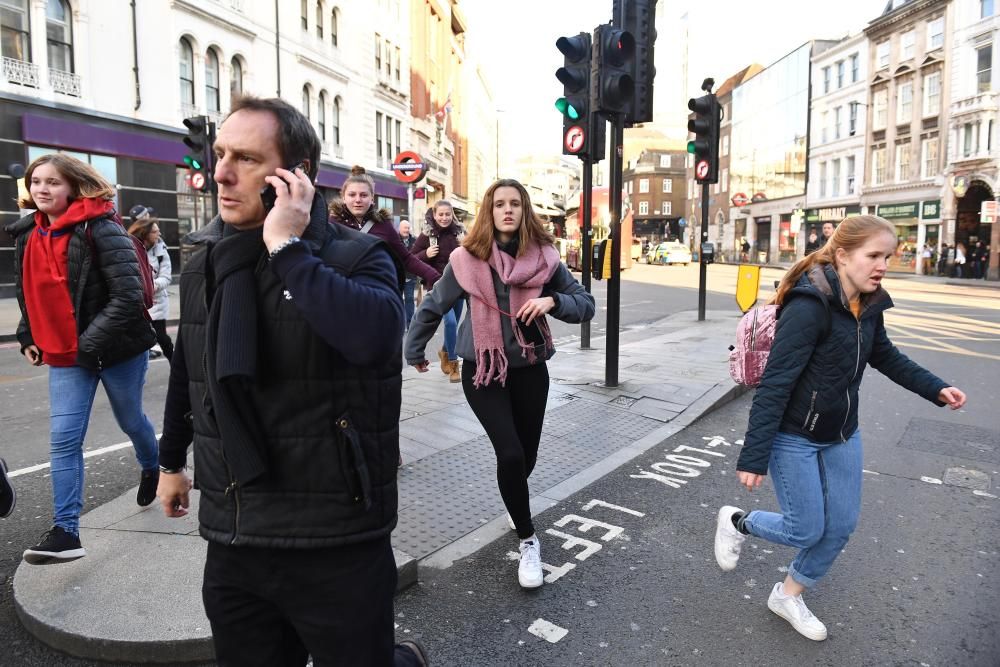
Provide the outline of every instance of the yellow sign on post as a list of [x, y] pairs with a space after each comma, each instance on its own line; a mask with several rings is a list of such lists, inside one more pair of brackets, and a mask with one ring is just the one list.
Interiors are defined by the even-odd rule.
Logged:
[[736, 301], [741, 310], [745, 313], [751, 309], [756, 303], [758, 298], [761, 266], [757, 265], [741, 264], [738, 268], [738, 274], [736, 286]]

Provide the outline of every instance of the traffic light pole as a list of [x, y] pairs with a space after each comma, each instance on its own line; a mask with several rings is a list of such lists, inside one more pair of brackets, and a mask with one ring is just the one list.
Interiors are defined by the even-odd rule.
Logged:
[[214, 176], [214, 146], [216, 139], [216, 124], [209, 121], [207, 130], [208, 140], [205, 150], [206, 179], [209, 185], [212, 214], [210, 220], [214, 220], [218, 213], [218, 188]]
[[[585, 290], [591, 294], [592, 268], [592, 193], [593, 165], [588, 155], [583, 161], [583, 191], [581, 212], [582, 228], [581, 256], [582, 283]], [[590, 321], [584, 321], [581, 325], [581, 349], [590, 349]]]
[[698, 249], [699, 253], [699, 282], [698, 305], [698, 321], [704, 321], [706, 313], [706, 298], [707, 266], [704, 254], [704, 247], [708, 240], [709, 208], [709, 190], [710, 184], [705, 181], [702, 185], [700, 244]]
[[606, 368], [605, 387], [618, 387], [620, 307], [621, 235], [623, 144], [624, 117], [620, 114], [612, 114], [611, 119], [612, 143], [610, 170], [609, 196], [611, 244], [611, 268], [607, 286]]

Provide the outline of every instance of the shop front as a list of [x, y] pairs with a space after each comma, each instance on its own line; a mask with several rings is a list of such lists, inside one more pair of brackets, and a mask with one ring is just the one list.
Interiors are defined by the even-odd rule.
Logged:
[[767, 264], [771, 260], [770, 253], [772, 216], [761, 216], [753, 218], [756, 225], [755, 248], [758, 263]]
[[889, 263], [888, 270], [893, 272], [910, 273], [925, 273], [930, 267], [923, 267], [922, 250], [926, 244], [937, 250], [940, 240], [940, 199], [920, 202], [896, 203], [876, 206], [876, 214], [892, 223], [896, 228], [897, 248]]

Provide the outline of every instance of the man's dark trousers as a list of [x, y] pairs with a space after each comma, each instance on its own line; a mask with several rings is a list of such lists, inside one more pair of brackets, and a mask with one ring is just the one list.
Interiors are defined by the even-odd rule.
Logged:
[[288, 549], [226, 546], [209, 542], [203, 582], [203, 601], [212, 629], [217, 663], [222, 666], [303, 666], [310, 654], [316, 667], [342, 665], [378, 667], [392, 665], [418, 664], [408, 648], [394, 649], [393, 596], [398, 578], [389, 535], [376, 540], [348, 546], [314, 549]]

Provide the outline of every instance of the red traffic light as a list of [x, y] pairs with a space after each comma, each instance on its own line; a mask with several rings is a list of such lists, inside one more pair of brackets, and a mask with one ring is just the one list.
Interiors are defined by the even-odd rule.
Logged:
[[635, 52], [635, 41], [633, 36], [629, 32], [616, 29], [611, 29], [606, 32], [604, 36], [604, 60], [609, 64], [615, 67], [620, 67], [633, 57]]

